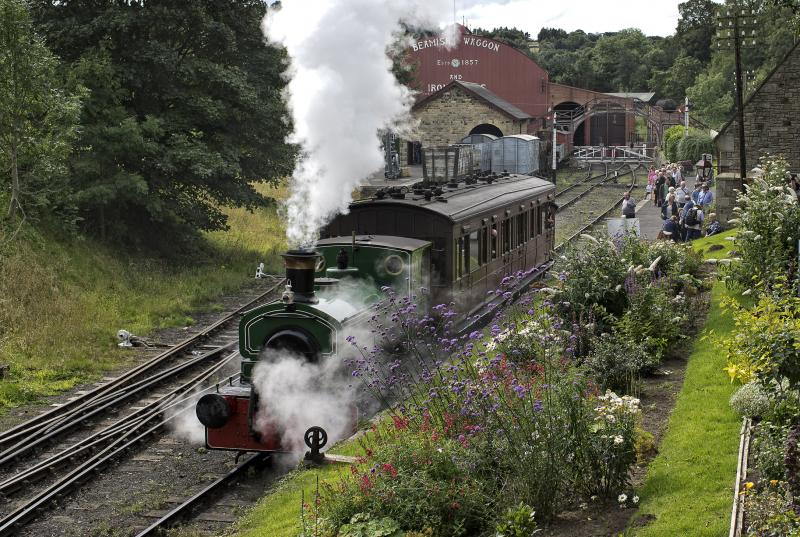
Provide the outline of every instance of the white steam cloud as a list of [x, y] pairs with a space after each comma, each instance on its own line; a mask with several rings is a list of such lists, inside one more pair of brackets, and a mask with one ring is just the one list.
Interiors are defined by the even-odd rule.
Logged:
[[328, 435], [327, 448], [347, 436], [355, 429], [354, 391], [339, 366], [340, 362], [334, 359], [311, 363], [303, 357], [284, 352], [267, 350], [254, 370], [253, 383], [259, 395], [260, 404], [256, 418], [255, 428], [260, 431], [275, 431], [280, 434], [283, 450], [301, 452], [307, 449], [304, 443], [304, 433], [310, 426], [321, 426]]
[[316, 241], [320, 229], [332, 217], [346, 209], [353, 192], [366, 177], [383, 166], [383, 157], [377, 131], [387, 128], [399, 129], [408, 123], [412, 96], [408, 89], [396, 82], [387, 53], [400, 34], [402, 21], [418, 27], [431, 27], [452, 15], [450, 0], [413, 0], [402, 2], [395, 0], [285, 0], [279, 10], [269, 10], [262, 23], [262, 28], [268, 40], [285, 46], [290, 57], [288, 101], [293, 118], [295, 131], [291, 141], [302, 145], [302, 155], [294, 171], [290, 197], [287, 204], [287, 237], [291, 246], [307, 246]]

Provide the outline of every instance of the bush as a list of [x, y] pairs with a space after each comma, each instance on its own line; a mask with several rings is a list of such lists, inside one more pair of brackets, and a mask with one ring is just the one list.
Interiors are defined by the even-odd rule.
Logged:
[[495, 528], [497, 537], [530, 537], [537, 531], [537, 524], [535, 520], [535, 511], [529, 506], [521, 502], [517, 507], [508, 509], [500, 519]]
[[798, 231], [800, 227], [800, 206], [796, 197], [786, 185], [785, 176], [788, 166], [785, 160], [777, 158], [762, 160], [763, 176], [753, 180], [737, 198], [738, 223], [741, 230], [734, 239], [741, 261], [730, 265], [726, 272], [727, 283], [745, 291], [754, 287], [760, 291], [771, 290], [777, 285], [787, 282], [787, 276], [794, 274], [794, 280], [788, 280], [788, 286], [796, 289], [797, 281]]
[[761, 421], [754, 430], [751, 447], [753, 455], [754, 466], [758, 471], [762, 480], [783, 480], [785, 476], [784, 460], [785, 456], [785, 446], [789, 431], [789, 426], [766, 421]]
[[732, 380], [747, 382], [758, 379], [766, 390], [770, 391], [785, 385], [791, 390], [796, 391], [800, 386], [800, 304], [800, 298], [788, 296], [784, 297], [762, 296], [754, 306], [748, 309], [731, 300], [725, 303], [726, 307], [733, 310], [736, 329], [730, 338], [725, 341], [728, 364], [726, 369]]
[[393, 426], [373, 434], [368, 440], [367, 456], [362, 463], [351, 467], [351, 478], [341, 480], [338, 484], [326, 486], [323, 490], [320, 515], [341, 532], [357, 516], [369, 515], [373, 523], [387, 518], [399, 522], [402, 529], [421, 531], [428, 527], [436, 528], [436, 534], [444, 537], [479, 531], [484, 527], [494, 501], [483, 488], [484, 480], [476, 479], [477, 453], [456, 441], [427, 431], [409, 429], [402, 420], [397, 428]]
[[681, 309], [687, 307], [685, 297], [681, 295], [671, 296], [669, 284], [658, 281], [647, 285], [636, 285], [630, 286], [629, 300], [631, 305], [617, 324], [616, 329], [621, 336], [631, 341], [639, 342], [651, 356], [650, 361], [653, 365], [660, 363], [668, 346], [678, 344], [682, 338], [682, 332], [686, 325], [687, 315]]
[[593, 340], [592, 349], [585, 362], [594, 379], [603, 390], [607, 389], [620, 390], [626, 393], [633, 393], [636, 384], [643, 372], [649, 370], [659, 363], [657, 357], [649, 352], [645, 345], [634, 340], [624, 334], [616, 332], [611, 334], [605, 333]]
[[745, 496], [745, 507], [747, 515], [746, 522], [746, 535], [756, 537], [797, 537], [800, 533], [800, 518], [793, 508], [792, 496], [788, 491], [785, 483], [776, 482], [770, 484], [762, 490], [757, 492], [746, 491]]
[[682, 137], [678, 142], [676, 148], [676, 161], [691, 161], [693, 164], [702, 158], [702, 154], [711, 154], [713, 151], [713, 142], [710, 136], [703, 132], [694, 129], [690, 129], [688, 136]]
[[677, 146], [684, 134], [684, 126], [676, 125], [669, 128], [664, 134], [664, 146], [666, 159], [670, 162], [677, 162]]
[[730, 398], [730, 404], [733, 410], [741, 416], [753, 418], [762, 416], [769, 410], [770, 404], [769, 398], [760, 384], [755, 382], [750, 382], [740, 387]]

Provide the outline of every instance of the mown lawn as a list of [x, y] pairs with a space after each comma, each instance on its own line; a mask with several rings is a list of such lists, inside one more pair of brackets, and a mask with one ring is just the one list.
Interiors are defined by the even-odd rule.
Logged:
[[[735, 388], [722, 369], [726, 366], [725, 354], [716, 343], [729, 335], [733, 327], [732, 317], [721, 309], [720, 302], [729, 293], [722, 282], [716, 282], [712, 290], [711, 305], [704, 329], [694, 340], [686, 343], [693, 346], [682, 389], [679, 394], [657, 456], [650, 465], [646, 481], [640, 492], [642, 502], [639, 511], [629, 527], [629, 533], [638, 537], [711, 536], [717, 537], [726, 534], [729, 523], [738, 452], [740, 420], [729, 407], [728, 401]], [[695, 241], [694, 248], [709, 257], [708, 248], [711, 244], [732, 244], [722, 236]]]
[[[171, 261], [127, 253], [84, 239], [27, 229], [0, 251], [0, 363], [10, 366], [8, 374], [0, 380], [0, 413], [13, 406], [58, 393], [98, 377], [104, 372], [124, 364], [132, 354], [116, 347], [116, 331], [122, 328], [146, 336], [159, 327], [179, 327], [193, 324], [192, 312], [217, 310], [214, 298], [239, 288], [252, 279], [258, 261], [265, 261], [272, 270], [278, 270], [279, 260], [275, 254], [284, 248], [283, 227], [275, 207], [251, 213], [240, 210], [230, 211], [230, 232], [209, 234], [205, 248], [208, 255], [191, 260]], [[264, 186], [267, 195], [283, 195]]]

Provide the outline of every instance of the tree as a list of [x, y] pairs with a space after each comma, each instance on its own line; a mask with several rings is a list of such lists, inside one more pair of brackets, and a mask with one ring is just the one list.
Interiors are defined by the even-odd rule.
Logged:
[[0, 168], [3, 182], [10, 185], [10, 196], [6, 216], [11, 222], [21, 216], [23, 220], [37, 208], [57, 202], [64, 193], [63, 175], [65, 162], [71, 150], [80, 111], [80, 94], [68, 91], [57, 74], [58, 61], [34, 32], [28, 8], [22, 0], [0, 0]]
[[83, 116], [80, 149], [71, 160], [75, 199], [87, 224], [87, 230], [149, 245], [159, 238], [169, 243], [193, 230], [213, 230], [227, 228], [223, 206], [243, 206], [251, 209], [271, 202], [252, 186], [259, 182], [275, 183], [292, 172], [296, 149], [285, 141], [291, 130], [281, 93], [286, 83], [282, 75], [287, 62], [285, 50], [265, 45], [259, 25], [267, 6], [260, 0], [200, 0], [189, 3], [174, 0], [99, 2], [88, 0], [31, 0], [34, 14], [52, 48], [70, 63], [91, 91]]
[[688, 0], [679, 4], [678, 8], [680, 16], [676, 30], [675, 41], [684, 55], [692, 57], [704, 64], [710, 60], [712, 38], [715, 33], [716, 27], [715, 14], [720, 5], [710, 0]]
[[688, 56], [679, 56], [667, 70], [654, 72], [650, 79], [649, 85], [661, 97], [673, 99], [677, 101], [682, 101], [686, 94], [686, 89], [693, 84], [698, 74], [702, 71], [703, 67], [699, 60], [694, 57]]

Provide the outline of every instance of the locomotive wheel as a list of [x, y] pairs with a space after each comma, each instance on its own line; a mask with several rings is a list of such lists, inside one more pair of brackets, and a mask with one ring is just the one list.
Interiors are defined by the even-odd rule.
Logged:
[[304, 443], [310, 448], [317, 451], [327, 444], [328, 437], [326, 431], [321, 427], [317, 426], [313, 426], [306, 430], [304, 437]]

